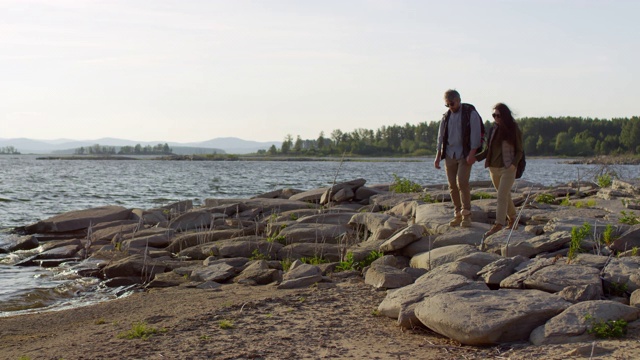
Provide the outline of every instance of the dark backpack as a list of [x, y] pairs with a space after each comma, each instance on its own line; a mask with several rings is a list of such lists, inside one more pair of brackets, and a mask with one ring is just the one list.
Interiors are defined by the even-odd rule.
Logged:
[[525, 170], [526, 164], [525, 154], [523, 150], [522, 155], [522, 157], [518, 164], [517, 165], [515, 177], [517, 179], [521, 178]]

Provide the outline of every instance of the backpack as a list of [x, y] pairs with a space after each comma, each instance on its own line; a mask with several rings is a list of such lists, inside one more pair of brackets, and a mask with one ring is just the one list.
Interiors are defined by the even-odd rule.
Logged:
[[526, 166], [526, 162], [524, 150], [522, 153], [522, 157], [518, 164], [517, 163], [515, 178], [517, 179], [521, 178], [524, 172]]

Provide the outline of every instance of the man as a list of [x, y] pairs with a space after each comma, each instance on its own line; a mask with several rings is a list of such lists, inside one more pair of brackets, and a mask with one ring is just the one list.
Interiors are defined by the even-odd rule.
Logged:
[[471, 227], [471, 198], [469, 181], [472, 165], [476, 160], [475, 155], [481, 145], [481, 118], [473, 106], [469, 104], [462, 104], [460, 94], [455, 90], [447, 90], [444, 95], [445, 105], [449, 109], [443, 116], [439, 129], [437, 148], [437, 153], [434, 163], [435, 169], [440, 169], [440, 161], [445, 159], [445, 167], [450, 193], [455, 210], [454, 217], [448, 225], [467, 227]]

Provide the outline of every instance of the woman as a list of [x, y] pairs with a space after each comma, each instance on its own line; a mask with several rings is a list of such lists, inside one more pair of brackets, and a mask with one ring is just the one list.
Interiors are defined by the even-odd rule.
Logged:
[[515, 181], [516, 167], [523, 155], [522, 144], [522, 134], [512, 115], [511, 111], [504, 103], [499, 103], [494, 106], [493, 110], [494, 126], [490, 135], [487, 154], [485, 163], [485, 167], [489, 168], [491, 180], [498, 193], [496, 216], [496, 222], [489, 231], [485, 233], [485, 237], [489, 236], [505, 228], [518, 227], [515, 223], [516, 217], [516, 210], [511, 197], [511, 189]]

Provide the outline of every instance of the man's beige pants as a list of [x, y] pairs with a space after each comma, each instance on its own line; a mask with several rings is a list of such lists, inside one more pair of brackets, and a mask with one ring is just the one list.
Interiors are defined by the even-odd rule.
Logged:
[[471, 198], [469, 181], [471, 170], [471, 165], [468, 165], [465, 158], [459, 159], [454, 159], [447, 157], [445, 159], [445, 167], [451, 198], [454, 205], [455, 213], [455, 217], [468, 216], [471, 214]]

